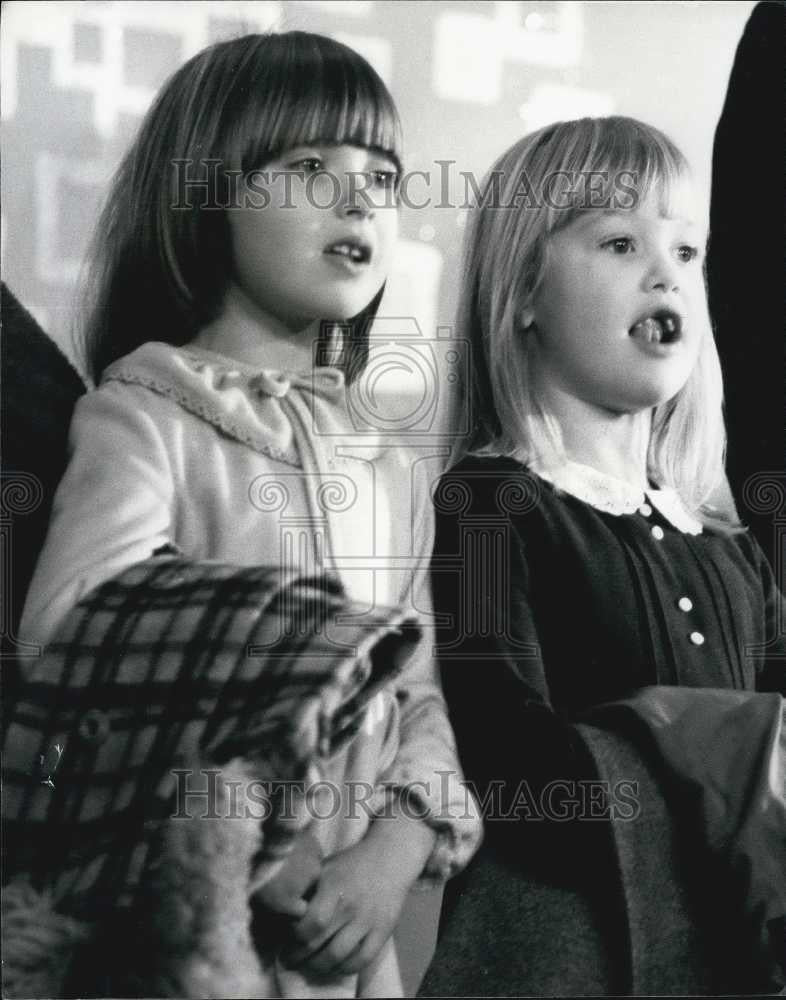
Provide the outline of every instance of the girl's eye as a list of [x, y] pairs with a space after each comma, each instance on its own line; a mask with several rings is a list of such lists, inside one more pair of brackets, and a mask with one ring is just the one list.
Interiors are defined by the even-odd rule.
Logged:
[[603, 246], [616, 254], [627, 254], [633, 251], [634, 247], [633, 240], [628, 237], [617, 237], [605, 242]]
[[699, 251], [697, 247], [689, 245], [681, 245], [677, 250], [678, 257], [681, 261], [686, 263], [696, 259], [699, 255]]
[[376, 170], [371, 172], [371, 178], [376, 186], [386, 189], [396, 189], [399, 182], [399, 174], [397, 170]]
[[321, 159], [317, 157], [305, 157], [291, 164], [292, 169], [294, 169], [305, 174], [313, 174], [323, 169], [323, 163]]

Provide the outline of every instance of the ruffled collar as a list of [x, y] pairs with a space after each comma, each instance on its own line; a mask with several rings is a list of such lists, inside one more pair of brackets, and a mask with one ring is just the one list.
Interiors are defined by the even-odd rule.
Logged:
[[305, 373], [260, 368], [236, 361], [206, 348], [189, 345], [178, 347], [159, 342], [148, 342], [129, 355], [112, 364], [103, 375], [102, 384], [113, 381], [141, 385], [160, 395], [168, 397], [185, 409], [217, 427], [229, 436], [256, 450], [292, 465], [302, 466], [302, 443], [296, 440], [294, 423], [302, 424], [318, 435], [340, 435], [348, 431], [344, 373], [337, 368], [319, 367]]
[[695, 535], [702, 533], [702, 525], [687, 509], [676, 491], [670, 487], [650, 488], [642, 491], [621, 480], [579, 463], [568, 460], [558, 467], [546, 469], [534, 466], [533, 471], [561, 491], [567, 493], [601, 511], [616, 516], [635, 514], [649, 503], [676, 529], [687, 534]]
[[342, 371], [333, 367], [317, 367], [305, 372], [269, 367], [261, 368], [237, 361], [210, 349], [190, 344], [179, 349], [179, 353], [190, 362], [191, 368], [196, 372], [214, 376], [215, 388], [224, 388], [232, 385], [246, 387], [251, 391], [263, 395], [279, 398], [286, 396], [293, 387], [307, 390], [338, 402], [342, 398], [345, 387], [345, 377]]

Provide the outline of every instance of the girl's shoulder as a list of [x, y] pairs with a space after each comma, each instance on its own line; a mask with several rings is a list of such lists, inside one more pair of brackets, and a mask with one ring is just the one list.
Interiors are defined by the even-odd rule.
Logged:
[[532, 471], [524, 464], [512, 457], [499, 454], [478, 452], [467, 454], [447, 470], [445, 475], [455, 475], [455, 476], [484, 474], [495, 475], [535, 475]]
[[160, 381], [167, 382], [177, 377], [178, 373], [187, 369], [186, 356], [183, 348], [167, 343], [150, 341], [144, 343], [133, 351], [110, 364], [103, 373], [98, 386], [99, 389], [111, 383], [120, 383], [146, 385], [153, 389]]
[[[113, 438], [123, 428], [140, 430], [144, 428], [166, 434], [166, 424], [176, 422], [178, 418], [177, 408], [167, 401], [165, 391], [156, 392], [157, 379], [154, 366], [148, 364], [145, 351], [140, 349], [108, 366], [97, 385], [87, 389], [75, 405], [70, 435]], [[136, 355], [141, 356], [144, 365], [137, 367]]]
[[546, 484], [534, 471], [514, 458], [508, 456], [484, 454], [469, 454], [443, 474], [434, 495], [435, 510], [438, 516], [462, 513], [470, 515], [506, 516], [525, 513], [535, 507], [541, 502]]
[[748, 565], [758, 577], [774, 580], [774, 574], [768, 558], [753, 532], [744, 526], [741, 530], [725, 531], [714, 528], [705, 531], [705, 536], [717, 549], [732, 553], [735, 557]]

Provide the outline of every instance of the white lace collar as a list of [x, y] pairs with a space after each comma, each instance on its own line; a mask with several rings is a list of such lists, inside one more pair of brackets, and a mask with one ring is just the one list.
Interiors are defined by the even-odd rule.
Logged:
[[676, 491], [668, 487], [652, 488], [642, 491], [623, 481], [582, 464], [568, 460], [558, 467], [547, 470], [535, 466], [533, 470], [537, 475], [551, 483], [558, 489], [569, 494], [603, 512], [616, 516], [636, 514], [647, 503], [655, 507], [666, 520], [681, 532], [693, 535], [702, 533], [702, 525], [686, 508]]
[[246, 384], [252, 389], [274, 397], [284, 397], [293, 386], [303, 388], [339, 399], [345, 387], [345, 377], [340, 369], [328, 366], [317, 367], [304, 371], [273, 366], [261, 367], [233, 359], [214, 350], [191, 342], [178, 350], [187, 359], [195, 372], [215, 372], [222, 387], [228, 384]]
[[269, 456], [299, 467], [302, 461], [293, 420], [300, 413], [297, 423], [312, 429], [312, 436], [332, 437], [347, 433], [348, 421], [345, 398], [345, 380], [342, 371], [331, 367], [316, 368], [307, 374], [270, 369], [260, 369], [233, 360], [207, 349], [190, 346], [178, 347], [158, 342], [149, 342], [108, 367], [101, 382], [116, 381], [140, 385], [173, 400], [185, 409], [222, 430], [225, 434]]

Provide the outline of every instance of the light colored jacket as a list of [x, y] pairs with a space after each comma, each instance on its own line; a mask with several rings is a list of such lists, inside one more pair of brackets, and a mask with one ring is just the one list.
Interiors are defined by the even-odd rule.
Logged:
[[[367, 761], [369, 774], [354, 773], [353, 780], [387, 784], [393, 795], [406, 791], [439, 836], [423, 877], [438, 883], [464, 866], [481, 838], [481, 821], [463, 786], [453, 737], [432, 658], [431, 613], [428, 572], [434, 532], [428, 485], [440, 473], [440, 456], [402, 447], [387, 436], [368, 432], [352, 408], [341, 371], [320, 367], [305, 375], [252, 368], [201, 348], [149, 343], [107, 369], [100, 387], [79, 400], [71, 427], [69, 464], [55, 498], [49, 532], [31, 584], [20, 627], [22, 641], [44, 646], [85, 593], [170, 544], [189, 559], [244, 566], [267, 565], [306, 573], [334, 570], [350, 600], [364, 605], [372, 618], [377, 607], [394, 606], [419, 615], [425, 634], [399, 681], [370, 704], [366, 725], [388, 731], [392, 712], [398, 715], [394, 751], [380, 774], [377, 761]], [[363, 837], [364, 823], [327, 821], [322, 827], [323, 848], [330, 855]]]

